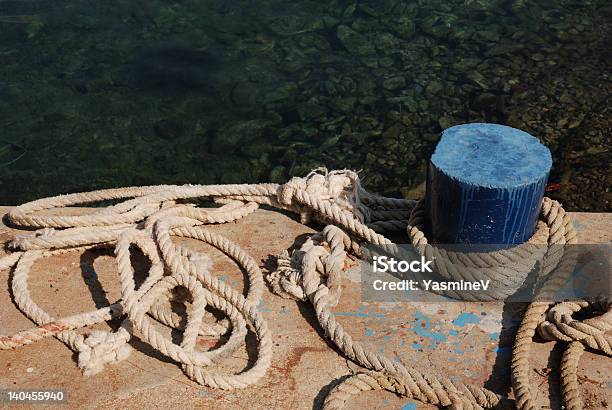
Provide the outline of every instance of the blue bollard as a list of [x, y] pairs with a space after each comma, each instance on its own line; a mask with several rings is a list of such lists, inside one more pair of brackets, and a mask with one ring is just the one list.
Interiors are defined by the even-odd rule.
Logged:
[[533, 235], [552, 162], [550, 150], [526, 132], [506, 126], [494, 124], [475, 123], [455, 126], [445, 130], [429, 163], [427, 181], [426, 204], [431, 234], [436, 243], [483, 244], [493, 244], [506, 245], [523, 243]]

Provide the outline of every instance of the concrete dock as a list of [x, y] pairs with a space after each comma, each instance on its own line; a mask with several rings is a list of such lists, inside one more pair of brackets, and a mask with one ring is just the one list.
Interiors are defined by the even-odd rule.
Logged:
[[[345, 377], [362, 369], [338, 353], [321, 332], [310, 303], [283, 299], [266, 290], [258, 308], [268, 321], [274, 340], [272, 365], [265, 377], [257, 384], [246, 389], [230, 391], [213, 390], [196, 384], [184, 375], [179, 365], [158, 353], [136, 337], [130, 341], [134, 351], [126, 361], [107, 366], [103, 372], [92, 377], [84, 377], [76, 365], [74, 353], [56, 339], [49, 338], [19, 349], [0, 351], [0, 389], [31, 390], [63, 389], [69, 396], [63, 406], [70, 408], [155, 408], [160, 407], [193, 408], [251, 408], [308, 409], [319, 408], [327, 392]], [[509, 393], [511, 348], [524, 304], [450, 302], [441, 304], [367, 303], [361, 302], [359, 281], [345, 279], [340, 303], [333, 309], [341, 323], [353, 337], [411, 367], [425, 369], [459, 380], [486, 387], [500, 394]], [[120, 287], [112, 253], [98, 250], [62, 255], [44, 259], [35, 264], [29, 280], [32, 296], [40, 306], [57, 318], [107, 305], [119, 299]], [[235, 241], [259, 262], [265, 275], [271, 267], [272, 256], [304, 240], [315, 229], [301, 224], [291, 215], [265, 210], [259, 210], [240, 221], [209, 227]], [[536, 340], [532, 352], [531, 380], [538, 389], [537, 401], [544, 408], [560, 409], [559, 374], [560, 349], [554, 343]], [[612, 360], [587, 351], [581, 359], [578, 372], [584, 408], [601, 409], [612, 406]], [[572, 213], [580, 243], [610, 243], [612, 239], [612, 214]], [[12, 302], [9, 290], [9, 271], [0, 272], [0, 334], [7, 335], [33, 326], [32, 322], [19, 312]], [[436, 408], [382, 391], [361, 394], [349, 403], [350, 408], [405, 409]], [[236, 288], [243, 289], [243, 274], [235, 264], [220, 252], [198, 241], [179, 239], [194, 250], [209, 251], [214, 263], [213, 272]], [[246, 368], [253, 355], [254, 341], [247, 338], [247, 345], [219, 366], [231, 372]], [[7, 242], [17, 231], [0, 224], [0, 241]], [[218, 339], [199, 341], [202, 350], [218, 345]], [[116, 323], [97, 325], [97, 329], [109, 329]], [[165, 327], [166, 335], [173, 334]], [[0, 208], [3, 215], [8, 208]]]

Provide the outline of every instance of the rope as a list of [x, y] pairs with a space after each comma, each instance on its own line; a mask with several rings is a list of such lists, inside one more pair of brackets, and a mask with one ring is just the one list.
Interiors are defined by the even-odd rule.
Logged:
[[[569, 343], [562, 360], [562, 390], [564, 403], [571, 408], [581, 408], [575, 369], [585, 347], [610, 355], [612, 319], [609, 302], [575, 301], [551, 305], [551, 296], [569, 277], [576, 257], [568, 245], [576, 242], [571, 221], [559, 203], [545, 197], [536, 233], [526, 244], [490, 253], [456, 253], [429, 244], [423, 230], [425, 215], [423, 202], [381, 197], [363, 190], [355, 171], [316, 169], [304, 178], [293, 178], [283, 185], [261, 184], [158, 186], [111, 189], [40, 199], [14, 208], [6, 215], [13, 225], [38, 231], [17, 235], [8, 245], [14, 251], [0, 260], [0, 269], [12, 268], [11, 284], [16, 306], [38, 326], [10, 336], [0, 336], [0, 349], [14, 349], [53, 335], [78, 354], [78, 365], [86, 375], [98, 374], [106, 365], [122, 361], [130, 354], [129, 339], [136, 333], [156, 350], [180, 364], [185, 374], [199, 384], [222, 389], [246, 388], [264, 376], [271, 363], [272, 336], [262, 315], [255, 309], [263, 293], [264, 278], [256, 262], [235, 243], [206, 229], [204, 225], [225, 223], [246, 217], [262, 204], [298, 213], [302, 222], [317, 221], [328, 225], [320, 232], [314, 234], [297, 250], [277, 256], [278, 267], [265, 278], [273, 292], [283, 297], [311, 302], [321, 327], [344, 355], [369, 371], [350, 376], [332, 390], [323, 405], [328, 409], [341, 409], [353, 395], [362, 391], [382, 389], [427, 403], [459, 409], [501, 408], [512, 407], [512, 401], [481, 387], [456, 382], [421, 369], [409, 368], [357, 342], [337, 321], [331, 309], [340, 300], [343, 267], [348, 253], [359, 257], [363, 244], [395, 246], [385, 233], [406, 231], [417, 250], [434, 263], [436, 272], [443, 278], [470, 280], [488, 279], [500, 285], [485, 293], [441, 292], [446, 296], [471, 300], [501, 300], [517, 291], [532, 274], [540, 285], [534, 302], [527, 308], [513, 348], [512, 379], [517, 408], [535, 409], [529, 382], [529, 352], [536, 330], [544, 339]], [[38, 259], [61, 253], [80, 251], [91, 248], [114, 248], [122, 298], [102, 309], [57, 319], [34, 303], [28, 289], [29, 272]], [[213, 265], [208, 256], [174, 243], [172, 237], [192, 238], [212, 245], [234, 260], [247, 274], [246, 294], [241, 294], [212, 274]], [[241, 347], [249, 330], [257, 337], [257, 358], [246, 370], [235, 374], [215, 372], [212, 367]], [[75, 205], [118, 200], [123, 201], [86, 215], [49, 214], [49, 210]], [[151, 261], [147, 278], [137, 289], [129, 252], [136, 247]], [[198, 336], [216, 336], [228, 334], [226, 343], [212, 351], [195, 351]], [[77, 330], [115, 318], [124, 318], [117, 332], [95, 331], [80, 335]], [[181, 343], [177, 345], [156, 331], [151, 318], [183, 332]], [[601, 314], [581, 322], [572, 315], [587, 310]], [[195, 205], [206, 201], [218, 203], [219, 208], [200, 208]], [[187, 319], [170, 309], [171, 304], [183, 306]], [[216, 320], [209, 309], [224, 313], [224, 319]]]

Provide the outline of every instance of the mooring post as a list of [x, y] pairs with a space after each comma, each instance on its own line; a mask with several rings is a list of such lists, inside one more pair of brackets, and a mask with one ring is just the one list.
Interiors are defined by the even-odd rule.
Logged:
[[429, 163], [427, 181], [426, 204], [431, 234], [436, 243], [485, 244], [498, 244], [503, 245], [524, 243], [534, 232], [552, 162], [551, 152], [534, 137], [523, 131], [511, 127], [494, 124], [475, 123], [450, 127], [444, 131]]

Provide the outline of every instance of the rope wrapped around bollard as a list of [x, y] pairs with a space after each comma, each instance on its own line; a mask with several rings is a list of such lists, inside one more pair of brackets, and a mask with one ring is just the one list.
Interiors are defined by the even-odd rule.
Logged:
[[[542, 283], [535, 301], [528, 307], [518, 332], [513, 352], [512, 377], [517, 408], [535, 408], [529, 383], [529, 349], [536, 330], [546, 339], [569, 343], [562, 366], [564, 400], [570, 408], [580, 408], [575, 368], [584, 346], [610, 355], [610, 304], [575, 301], [551, 306], [549, 295], [568, 279], [574, 256], [567, 245], [575, 242], [575, 234], [569, 217], [558, 202], [545, 198], [537, 231], [527, 244], [488, 254], [462, 254], [445, 251], [429, 244], [423, 232], [423, 203], [377, 196], [362, 189], [356, 172], [316, 170], [304, 178], [294, 178], [285, 184], [256, 184], [157, 186], [112, 189], [41, 199], [13, 208], [6, 217], [15, 226], [40, 229], [32, 234], [20, 235], [9, 244], [14, 251], [0, 260], [0, 269], [13, 268], [11, 284], [16, 306], [38, 326], [10, 336], [0, 336], [0, 349], [13, 349], [53, 335], [78, 353], [78, 365], [87, 376], [101, 371], [105, 365], [125, 359], [130, 354], [129, 340], [135, 332], [152, 347], [181, 364], [186, 375], [202, 385], [223, 389], [245, 388], [262, 378], [271, 364], [272, 338], [264, 318], [255, 308], [263, 292], [264, 278], [255, 261], [234, 243], [205, 229], [205, 225], [224, 223], [244, 218], [263, 204], [298, 213], [303, 223], [314, 220], [328, 225], [310, 237], [299, 250], [278, 256], [278, 269], [265, 278], [273, 292], [283, 297], [311, 301], [322, 329], [344, 355], [370, 371], [351, 376], [333, 389], [325, 401], [326, 409], [342, 408], [351, 395], [361, 391], [383, 389], [427, 403], [460, 409], [513, 407], [510, 400], [481, 387], [465, 384], [402, 365], [356, 341], [336, 320], [331, 309], [341, 298], [342, 269], [347, 254], [359, 255], [363, 244], [394, 245], [383, 233], [405, 231], [421, 254], [436, 257], [436, 271], [443, 277], [457, 279], [484, 276], [502, 282], [509, 293], [519, 288], [535, 266]], [[121, 299], [107, 307], [57, 320], [34, 303], [28, 289], [28, 274], [38, 258], [92, 248], [114, 248], [121, 288]], [[172, 236], [199, 240], [214, 246], [236, 261], [248, 273], [248, 290], [245, 296], [211, 274], [212, 264], [209, 258], [172, 242]], [[240, 347], [249, 327], [255, 333], [258, 343], [257, 359], [247, 370], [237, 374], [218, 373], [208, 369]], [[108, 200], [125, 200], [85, 216], [39, 215], [39, 211]], [[137, 289], [129, 250], [135, 246], [151, 261], [147, 278]], [[167, 307], [176, 287], [183, 287], [190, 293], [177, 302], [192, 304], [186, 322]], [[194, 349], [198, 335], [220, 335], [228, 333], [228, 341], [213, 351], [199, 352]], [[117, 332], [92, 331], [85, 336], [75, 331], [113, 318], [124, 318]], [[149, 317], [184, 332], [179, 346], [156, 331]], [[572, 314], [583, 309], [602, 311], [602, 315], [581, 322], [572, 318]], [[223, 205], [218, 208], [199, 208], [194, 203], [205, 200]], [[508, 294], [492, 292], [484, 295], [484, 300], [500, 300]], [[226, 318], [216, 322], [206, 307], [223, 312]], [[482, 294], [468, 294], [468, 300], [483, 300]]]

